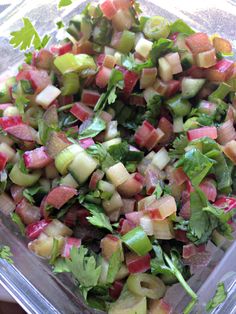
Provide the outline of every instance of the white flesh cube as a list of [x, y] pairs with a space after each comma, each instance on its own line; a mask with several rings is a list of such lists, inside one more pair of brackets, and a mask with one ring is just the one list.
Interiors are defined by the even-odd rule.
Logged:
[[183, 70], [181, 64], [180, 58], [178, 52], [174, 52], [176, 53], [170, 53], [165, 56], [165, 58], [171, 67], [172, 72], [173, 76], [175, 74], [181, 73]]
[[109, 140], [102, 143], [102, 144], [107, 150], [110, 146], [114, 145], [122, 143], [121, 142], [121, 138], [116, 138]]
[[61, 179], [60, 184], [60, 185], [64, 185], [69, 186], [75, 188], [76, 188], [80, 185], [78, 183], [69, 172], [68, 174]]
[[[28, 248], [37, 255], [42, 257], [49, 258], [51, 256], [53, 248], [53, 237], [49, 237], [43, 233], [36, 239], [28, 244]], [[65, 238], [61, 236], [58, 236], [54, 238], [58, 240], [58, 247], [59, 253], [61, 252], [65, 242]]]
[[115, 52], [114, 56], [116, 61], [116, 64], [122, 66], [121, 57], [122, 59], [122, 54], [119, 52]]
[[183, 117], [175, 117], [173, 121], [173, 132], [175, 133], [179, 133], [183, 131], [184, 131], [183, 122]]
[[107, 46], [105, 46], [104, 51], [105, 55], [109, 55], [114, 56], [115, 52], [116, 52], [115, 49]]
[[161, 59], [160, 57], [158, 61], [159, 65], [159, 74], [162, 80], [167, 81], [171, 80], [173, 78], [172, 69], [170, 65], [167, 60], [163, 57]]
[[130, 29], [132, 25], [133, 19], [128, 9], [126, 10], [118, 10], [116, 14], [113, 16], [112, 20], [112, 24], [115, 29], [119, 31], [122, 31]]
[[140, 89], [144, 89], [153, 85], [155, 82], [157, 74], [157, 68], [144, 68], [142, 71], [140, 81]]
[[52, 222], [49, 223], [44, 230], [44, 233], [48, 236], [52, 237], [61, 236], [71, 236], [73, 231], [64, 224], [58, 220], [57, 219], [53, 219]]
[[158, 168], [158, 169], [163, 170], [169, 162], [170, 161], [170, 157], [169, 157], [168, 153], [164, 147], [160, 149], [155, 155], [152, 161], [152, 164]]
[[0, 144], [0, 152], [5, 153], [7, 155], [8, 161], [14, 158], [14, 157], [16, 153], [14, 149], [7, 144], [3, 142], [3, 143]]
[[152, 99], [154, 95], [159, 95], [159, 94], [154, 88], [150, 87], [146, 88], [148, 89], [145, 89], [143, 93], [145, 101], [147, 102], [151, 99]]
[[44, 108], [46, 108], [61, 94], [61, 90], [52, 85], [49, 85], [37, 95], [35, 99], [36, 103], [40, 105]]
[[103, 206], [106, 213], [111, 213], [119, 209], [123, 206], [123, 202], [121, 197], [119, 193], [115, 191], [111, 198], [108, 200], [104, 200], [102, 203]]
[[215, 50], [214, 48], [208, 51], [202, 52], [197, 54], [195, 59], [196, 61], [197, 66], [205, 68], [208, 68], [216, 64], [217, 61], [216, 56]]
[[106, 175], [108, 179], [112, 182], [115, 187], [119, 186], [120, 185], [126, 181], [128, 178], [129, 180], [130, 175], [127, 170], [123, 164], [123, 163], [120, 162], [112, 166], [106, 171]]
[[118, 130], [117, 129], [118, 123], [115, 119], [115, 121], [111, 121], [107, 123], [107, 125], [105, 135], [105, 141], [110, 140], [118, 136], [119, 134]]
[[153, 229], [153, 223], [151, 218], [147, 216], [144, 216], [140, 218], [140, 225], [143, 229], [147, 235], [152, 236], [154, 232]]
[[152, 48], [153, 44], [152, 42], [144, 38], [140, 38], [137, 43], [135, 47], [135, 51], [141, 55], [142, 57], [147, 58]]

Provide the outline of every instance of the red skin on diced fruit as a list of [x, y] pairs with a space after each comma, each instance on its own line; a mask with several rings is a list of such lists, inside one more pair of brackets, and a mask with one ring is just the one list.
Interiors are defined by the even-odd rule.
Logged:
[[187, 136], [189, 141], [190, 141], [204, 137], [208, 137], [212, 139], [216, 139], [217, 137], [217, 128], [215, 127], [203, 127], [201, 128], [195, 129], [187, 131]]
[[150, 264], [151, 258], [150, 254], [148, 254], [144, 256], [139, 256], [133, 253], [128, 253], [125, 259], [127, 268], [128, 268], [129, 273], [140, 273], [145, 272], [150, 269]]
[[150, 134], [146, 140], [144, 144], [144, 147], [148, 149], [146, 150], [150, 150], [149, 151], [153, 149], [160, 141], [164, 136], [164, 134], [161, 129], [157, 128], [157, 129], [152, 130]]
[[15, 211], [20, 217], [24, 224], [28, 225], [36, 222], [40, 220], [41, 216], [40, 209], [39, 207], [34, 206], [28, 202], [27, 202], [25, 198], [23, 198], [17, 205]]
[[87, 105], [93, 107], [95, 106], [97, 102], [100, 97], [100, 94], [96, 91], [85, 89], [82, 91], [81, 100], [82, 102]]
[[73, 43], [69, 42], [62, 45], [59, 45], [51, 46], [50, 50], [55, 54], [59, 55], [59, 56], [72, 51], [72, 44]]
[[141, 192], [142, 189], [144, 184], [144, 179], [141, 183], [140, 178], [141, 177], [142, 177], [139, 173], [137, 177], [135, 172], [134, 174], [131, 174], [129, 179], [128, 179], [123, 183], [117, 187], [118, 192], [124, 197], [131, 197]]
[[96, 190], [98, 182], [101, 180], [102, 180], [102, 179], [104, 176], [105, 175], [103, 171], [99, 169], [98, 169], [94, 172], [93, 173], [90, 179], [89, 185], [89, 189], [92, 190]]
[[117, 250], [121, 250], [121, 240], [116, 236], [109, 234], [108, 234], [101, 240], [100, 245], [102, 252], [102, 256], [107, 260], [109, 260], [113, 253], [117, 251]]
[[173, 313], [173, 310], [169, 304], [164, 301], [164, 299], [159, 299], [161, 300], [150, 300], [149, 305], [149, 314], [169, 314]]
[[81, 239], [70, 237], [66, 239], [63, 250], [61, 256], [65, 258], [69, 258], [70, 256], [70, 252], [73, 247], [79, 248], [81, 245]]
[[145, 143], [147, 139], [150, 135], [150, 134], [154, 129], [154, 128], [149, 122], [145, 120], [142, 124], [136, 131], [134, 135], [134, 139], [137, 144], [142, 147]]
[[150, 169], [149, 168], [146, 172], [145, 176], [145, 180], [146, 190], [147, 195], [151, 195], [154, 191], [159, 180], [156, 173]]
[[167, 82], [166, 81], [167, 86], [167, 90], [165, 94], [166, 97], [169, 98], [175, 95], [180, 89], [181, 85], [180, 81], [176, 80], [171, 80]]
[[216, 198], [217, 194], [217, 190], [215, 185], [213, 181], [209, 179], [206, 179], [200, 183], [199, 187], [204, 193], [209, 201], [214, 202]]
[[206, 78], [211, 81], [222, 82], [227, 81], [233, 75], [234, 69], [234, 65], [233, 61], [224, 59], [221, 59], [223, 60], [219, 60], [213, 67], [207, 69], [205, 73], [206, 73]]
[[14, 184], [12, 185], [11, 185], [10, 189], [11, 195], [13, 199], [16, 204], [20, 202], [23, 198], [23, 193], [24, 187], [22, 187]]
[[26, 168], [33, 169], [38, 169], [43, 168], [49, 164], [54, 160], [48, 155], [44, 146], [42, 146], [40, 147], [30, 151], [26, 151], [23, 155], [23, 157]]
[[93, 116], [93, 111], [88, 107], [82, 103], [80, 102], [76, 102], [70, 110], [70, 114], [71, 113], [78, 119], [82, 122]]
[[11, 116], [7, 117], [1, 117], [0, 120], [0, 127], [4, 130], [9, 127], [15, 126], [22, 123], [22, 117], [20, 116]]
[[28, 125], [27, 125], [23, 123], [20, 124], [6, 128], [5, 129], [6, 132], [10, 135], [14, 137], [19, 140], [29, 142], [35, 142], [37, 134], [36, 130]]
[[50, 219], [43, 219], [41, 220], [28, 225], [26, 228], [26, 236], [31, 240], [33, 240], [39, 237], [39, 236], [48, 225], [51, 221]]
[[88, 210], [84, 208], [82, 208], [78, 210], [77, 215], [78, 221], [80, 225], [86, 226], [90, 225], [90, 224], [87, 218], [88, 216], [89, 218], [90, 214]]
[[78, 210], [79, 210], [77, 206], [75, 205], [76, 206], [71, 206], [73, 207], [69, 209], [65, 215], [64, 220], [64, 224], [68, 226], [69, 227], [75, 227], [77, 222], [78, 216]]
[[74, 196], [77, 194], [77, 190], [71, 187], [60, 185], [62, 186], [58, 186], [52, 189], [48, 194], [45, 201], [47, 205], [48, 204], [51, 205], [56, 208], [59, 209], [66, 203]]
[[126, 97], [130, 96], [136, 84], [139, 79], [139, 75], [137, 73], [130, 71], [126, 70], [124, 74], [124, 84], [123, 93], [125, 97]]
[[81, 139], [79, 142], [80, 146], [82, 146], [82, 148], [86, 149], [91, 146], [95, 144], [95, 143], [92, 138], [87, 138], [85, 139]]
[[236, 208], [236, 198], [232, 197], [223, 196], [221, 197], [215, 201], [214, 206], [216, 206], [225, 209], [223, 210], [227, 212], [230, 211], [234, 208]]
[[189, 243], [191, 244], [184, 245], [183, 248], [183, 252], [182, 254], [183, 258], [187, 259], [197, 254], [198, 253], [206, 252], [205, 251], [205, 244], [204, 244], [197, 246], [193, 245], [195, 244]]
[[210, 50], [213, 48], [211, 43], [207, 34], [203, 33], [196, 33], [189, 36], [185, 39], [185, 41], [187, 45], [193, 54], [197, 54], [202, 52]]
[[139, 211], [135, 211], [135, 212], [125, 214], [125, 218], [137, 226], [138, 225], [140, 224], [140, 219], [143, 215], [143, 212]]
[[165, 117], [161, 117], [158, 124], [158, 128], [161, 129], [164, 134], [164, 135], [159, 141], [160, 144], [168, 144], [170, 142], [174, 135], [173, 130], [173, 124], [167, 119]]
[[34, 59], [34, 65], [39, 68], [47, 70], [49, 70], [52, 64], [54, 56], [53, 55], [49, 50], [45, 49], [41, 49], [38, 53], [35, 54]]
[[172, 171], [171, 175], [174, 182], [177, 186], [181, 185], [188, 180], [188, 178], [186, 174], [184, 172], [182, 167], [178, 167], [180, 168], [176, 168]]
[[137, 225], [132, 222], [126, 219], [122, 218], [121, 218], [119, 222], [119, 226], [117, 230], [121, 235], [123, 235], [127, 233], [136, 227], [136, 226]]
[[112, 69], [108, 68], [104, 66], [102, 66], [99, 70], [96, 76], [96, 85], [100, 88], [105, 88], [108, 84], [109, 80], [111, 76]]
[[100, 8], [104, 15], [107, 19], [112, 19], [112, 17], [116, 14], [117, 10], [115, 6], [114, 5], [112, 0], [104, 0], [104, 2], [103, 0], [101, 4], [100, 2]]
[[185, 243], [189, 243], [189, 240], [186, 235], [187, 232], [182, 230], [178, 230], [180, 229], [176, 230], [175, 231], [175, 239], [178, 241]]
[[0, 152], [0, 171], [4, 170], [5, 167], [8, 160], [8, 158], [6, 154], [2, 152]]
[[109, 294], [111, 298], [115, 300], [119, 298], [120, 295], [124, 285], [122, 281], [118, 280], [116, 280], [109, 289]]

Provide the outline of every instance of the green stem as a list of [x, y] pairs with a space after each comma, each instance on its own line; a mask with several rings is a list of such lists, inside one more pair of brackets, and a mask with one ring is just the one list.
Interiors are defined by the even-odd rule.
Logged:
[[215, 99], [218, 99], [223, 100], [232, 89], [232, 88], [229, 84], [222, 82], [224, 83], [221, 83], [215, 91], [210, 95], [209, 94], [208, 100], [214, 102]]
[[69, 109], [71, 109], [72, 108], [74, 104], [68, 104], [66, 105], [65, 105], [59, 108], [58, 111], [59, 112]]

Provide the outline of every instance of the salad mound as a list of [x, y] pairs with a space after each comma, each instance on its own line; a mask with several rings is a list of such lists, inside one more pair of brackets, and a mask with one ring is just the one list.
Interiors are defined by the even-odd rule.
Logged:
[[[29, 240], [28, 248], [38, 256], [48, 259], [55, 273], [67, 272], [72, 276], [84, 299], [90, 306], [112, 314], [167, 314], [173, 311], [172, 305], [166, 302], [165, 293], [174, 283], [180, 283], [192, 300], [182, 312], [190, 313], [197, 301], [197, 295], [187, 282], [198, 269], [207, 265], [212, 257], [208, 249], [210, 243], [225, 249], [233, 238], [236, 197], [236, 168], [236, 63], [232, 61], [232, 47], [229, 41], [217, 35], [209, 36], [204, 33], [195, 31], [182, 20], [171, 22], [160, 16], [143, 16], [138, 2], [127, 0], [103, 0], [98, 4], [88, 4], [83, 12], [71, 19], [68, 26], [64, 28], [65, 39], [56, 45], [45, 48], [51, 38], [47, 35], [41, 39], [30, 20], [25, 17], [23, 29], [11, 33], [11, 44], [24, 50], [33, 45], [34, 49], [26, 53], [26, 59], [19, 67], [16, 75], [0, 82], [0, 211], [11, 218], [19, 227], [20, 232]], [[219, 284], [218, 297], [208, 304], [207, 309], [211, 310], [227, 297], [223, 286]], [[64, 27], [62, 22], [57, 22], [58, 28]]]

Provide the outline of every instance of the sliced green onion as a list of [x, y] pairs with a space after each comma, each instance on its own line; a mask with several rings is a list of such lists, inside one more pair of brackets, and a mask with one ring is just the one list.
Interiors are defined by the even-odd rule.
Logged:
[[228, 94], [232, 89], [232, 87], [226, 83], [224, 82], [222, 83], [221, 83], [215, 91], [210, 95], [209, 94], [208, 100], [214, 102], [214, 100], [218, 99], [223, 100]]
[[44, 111], [40, 106], [34, 106], [32, 107], [31, 107], [26, 111], [24, 115], [25, 121], [29, 122], [32, 127], [37, 128], [38, 126], [38, 121], [42, 118]]
[[72, 72], [70, 73], [66, 73], [63, 77], [63, 87], [61, 91], [63, 96], [72, 95], [77, 93], [80, 87], [80, 82], [77, 73]]
[[181, 117], [185, 116], [190, 113], [191, 109], [191, 105], [189, 101], [185, 99], [182, 99], [181, 95], [176, 95], [176, 96], [168, 100], [167, 100], [166, 104], [167, 103], [174, 116], [178, 116]]
[[143, 31], [146, 37], [153, 40], [157, 40], [160, 38], [167, 38], [170, 32], [170, 26], [168, 20], [161, 16], [153, 16], [148, 19], [145, 24], [144, 27]]
[[143, 256], [147, 254], [148, 252], [152, 250], [152, 245], [148, 237], [144, 231], [140, 226], [138, 226], [127, 233], [122, 237], [122, 241], [133, 251], [137, 254], [141, 256]]
[[12, 169], [9, 175], [9, 177], [13, 183], [14, 183], [20, 186], [26, 187], [34, 185], [39, 179], [41, 175], [41, 171], [40, 170], [34, 171], [34, 172], [30, 174], [26, 174], [20, 171], [18, 164], [15, 164]]
[[90, 55], [84, 54], [77, 54], [79, 55], [75, 55], [75, 59], [77, 64], [77, 71], [80, 72], [84, 70], [90, 69], [91, 70], [96, 70], [97, 68], [97, 67], [94, 60]]
[[74, 54], [70, 53], [66, 53], [66, 54], [59, 56], [56, 57], [54, 61], [54, 64], [59, 71], [63, 74], [70, 72], [72, 72], [77, 71], [78, 67], [78, 65]]
[[128, 53], [134, 48], [135, 42], [135, 33], [131, 32], [127, 30], [124, 30], [122, 34], [118, 44], [116, 47], [117, 50], [123, 53]]
[[142, 273], [138, 273], [140, 274], [131, 274], [127, 280], [127, 284], [130, 291], [136, 294], [136, 295], [143, 296], [153, 299], [159, 299], [164, 296], [166, 289], [166, 288], [162, 280], [155, 276], [150, 274]]
[[64, 149], [56, 156], [55, 161], [55, 165], [58, 171], [63, 175], [65, 175], [69, 166], [74, 159], [80, 152], [84, 151], [84, 150], [81, 146], [77, 144], [74, 144], [69, 146]]

